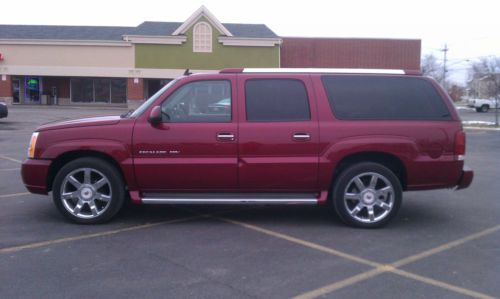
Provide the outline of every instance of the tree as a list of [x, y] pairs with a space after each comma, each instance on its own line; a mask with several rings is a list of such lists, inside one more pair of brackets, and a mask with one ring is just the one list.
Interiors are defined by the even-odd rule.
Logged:
[[471, 68], [469, 72], [469, 88], [472, 95], [477, 97], [492, 98], [497, 97], [500, 92], [500, 57], [484, 57], [477, 62], [471, 63]]
[[443, 66], [442, 64], [437, 57], [432, 54], [427, 54], [422, 58], [421, 65], [422, 74], [425, 76], [428, 76], [433, 78], [439, 82], [442, 82], [443, 78]]
[[449, 94], [452, 99], [454, 102], [461, 101], [463, 96], [465, 95], [465, 88], [456, 84], [452, 84], [450, 88], [449, 89]]
[[[500, 57], [486, 57], [481, 59], [477, 62], [472, 64], [471, 67], [470, 74], [471, 78], [469, 87], [473, 93], [482, 94], [486, 97], [496, 99], [495, 104], [498, 108], [498, 104], [500, 91]], [[498, 109], [495, 109], [495, 126], [498, 127], [499, 125], [499, 120]]]

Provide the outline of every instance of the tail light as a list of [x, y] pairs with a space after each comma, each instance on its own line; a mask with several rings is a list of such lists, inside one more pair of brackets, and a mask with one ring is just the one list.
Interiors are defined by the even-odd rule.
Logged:
[[461, 130], [462, 131], [458, 131], [455, 135], [455, 142], [454, 153], [457, 160], [464, 160], [465, 153], [466, 147], [466, 136], [465, 132]]

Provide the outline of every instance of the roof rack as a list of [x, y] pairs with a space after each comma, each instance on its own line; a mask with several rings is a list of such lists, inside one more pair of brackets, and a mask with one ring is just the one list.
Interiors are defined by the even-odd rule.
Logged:
[[334, 73], [357, 74], [384, 74], [415, 75], [419, 75], [422, 73], [418, 70], [389, 69], [369, 69], [347, 68], [227, 68], [220, 71], [220, 73]]

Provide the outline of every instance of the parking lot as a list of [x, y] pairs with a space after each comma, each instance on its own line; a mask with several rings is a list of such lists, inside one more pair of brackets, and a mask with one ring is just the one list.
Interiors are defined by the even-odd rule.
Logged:
[[[414, 297], [421, 298], [500, 297], [500, 185], [500, 131], [469, 130], [466, 163], [476, 171], [472, 187], [461, 191], [445, 190], [405, 193], [401, 212], [390, 225], [382, 229], [364, 230], [345, 227], [328, 207], [154, 206], [128, 206], [109, 224], [88, 226], [69, 223], [58, 214], [49, 197], [27, 193], [20, 178], [20, 163], [25, 157], [30, 134], [41, 123], [69, 118], [124, 113], [123, 109], [28, 107], [10, 107], [8, 119], [0, 119], [0, 298], [102, 298], [106, 297], [193, 298], [355, 298], [360, 297], [389, 298]], [[459, 113], [472, 117], [472, 112], [465, 110]]]

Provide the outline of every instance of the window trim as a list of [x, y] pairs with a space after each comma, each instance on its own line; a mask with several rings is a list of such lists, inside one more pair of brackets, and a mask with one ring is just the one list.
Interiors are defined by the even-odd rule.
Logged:
[[204, 79], [188, 81], [181, 85], [176, 88], [162, 100], [159, 104], [160, 107], [169, 100], [169, 98], [175, 94], [179, 90], [185, 86], [193, 83], [202, 82], [216, 81], [221, 82], [225, 82], [229, 83], [229, 93], [231, 102], [230, 117], [228, 121], [206, 122], [181, 122], [163, 121], [163, 116], [161, 123], [172, 124], [204, 124], [202, 123], [214, 124], [218, 123], [225, 124], [234, 122], [233, 112], [235, 101], [233, 94], [232, 81], [226, 78], [222, 79], [215, 78], [213, 79]]
[[[213, 51], [213, 30], [209, 23], [202, 21], [203, 22], [198, 22], [193, 28], [193, 52], [198, 53], [212, 53]], [[197, 29], [201, 27], [199, 26], [207, 26], [208, 30], [208, 33], [204, 33], [204, 35], [208, 35], [208, 42], [209, 40], [208, 47], [206, 48], [202, 47], [198, 44], [202, 41], [206, 41], [203, 39], [200, 40], [200, 37], [198, 36], [198, 40], [196, 36], [197, 34]], [[203, 36], [203, 38], [206, 38], [207, 36]], [[201, 34], [199, 32], [198, 35], [199, 35]]]
[[[278, 122], [276, 123], [297, 122], [308, 122], [312, 121], [311, 104], [307, 86], [303, 80], [298, 78], [273, 78], [252, 78], [246, 79], [244, 83], [244, 87], [245, 99], [244, 98], [245, 106], [244, 104], [245, 110], [245, 121], [249, 123], [264, 123], [268, 122], [271, 123]], [[248, 100], [247, 91], [247, 82], [252, 81], [270, 81], [268, 80], [281, 81], [297, 81], [301, 83], [304, 88], [308, 110], [308, 119], [302, 120], [249, 120], [248, 115], [247, 98]]]

